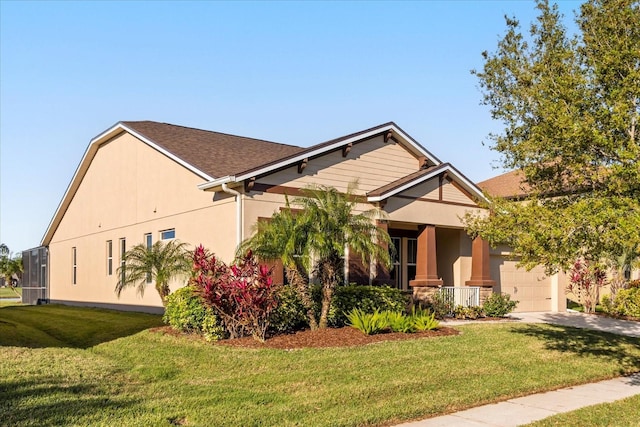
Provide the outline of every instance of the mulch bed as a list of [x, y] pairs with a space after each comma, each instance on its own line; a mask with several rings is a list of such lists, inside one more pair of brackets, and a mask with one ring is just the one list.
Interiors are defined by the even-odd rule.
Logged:
[[459, 335], [459, 331], [448, 327], [441, 327], [437, 330], [412, 333], [385, 333], [368, 336], [352, 327], [344, 327], [340, 328], [330, 328], [312, 331], [306, 330], [291, 334], [280, 335], [269, 338], [263, 343], [250, 337], [222, 340], [216, 343], [222, 345], [247, 348], [270, 348], [288, 350], [306, 348], [347, 347], [359, 346], [381, 342]]

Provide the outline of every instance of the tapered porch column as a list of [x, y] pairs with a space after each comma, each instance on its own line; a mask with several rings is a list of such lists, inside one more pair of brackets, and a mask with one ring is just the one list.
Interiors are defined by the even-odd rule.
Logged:
[[415, 279], [410, 281], [410, 286], [415, 287], [435, 287], [442, 286], [442, 280], [438, 277], [437, 268], [436, 239], [436, 229], [434, 225], [423, 225], [420, 226], [417, 245], [416, 275]]
[[490, 259], [489, 244], [479, 236], [472, 241], [472, 271], [470, 280], [466, 281], [465, 285], [469, 286], [492, 287], [497, 283], [491, 278], [490, 269]]

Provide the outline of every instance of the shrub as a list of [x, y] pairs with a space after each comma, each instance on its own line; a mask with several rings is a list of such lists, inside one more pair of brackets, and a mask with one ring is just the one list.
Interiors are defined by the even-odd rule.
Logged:
[[604, 270], [597, 265], [583, 259], [578, 259], [574, 264], [570, 273], [569, 282], [567, 286], [567, 290], [575, 295], [583, 306], [586, 313], [591, 313], [595, 310], [595, 306], [597, 302], [597, 297], [599, 290], [606, 283], [606, 274]]
[[426, 305], [427, 309], [428, 307], [437, 319], [442, 319], [449, 316], [454, 313], [454, 308], [452, 303], [446, 296], [443, 292], [439, 291], [433, 294]]
[[626, 288], [630, 289], [631, 288], [640, 288], [640, 279], [635, 279], [637, 280], [632, 280], [627, 283]]
[[256, 340], [264, 341], [269, 324], [271, 314], [278, 305], [277, 295], [280, 287], [272, 281], [270, 270], [264, 265], [259, 265], [253, 257], [250, 251], [235, 265], [229, 267], [210, 254], [200, 245], [193, 253], [194, 267], [194, 274], [191, 282], [195, 285], [207, 304], [214, 309], [232, 338], [251, 334]]
[[334, 294], [329, 315], [329, 324], [334, 327], [340, 327], [345, 325], [349, 314], [355, 309], [359, 309], [366, 313], [371, 313], [375, 311], [390, 311], [399, 312], [404, 311], [409, 300], [401, 290], [387, 286], [367, 286], [351, 284], [352, 285], [337, 287]]
[[487, 298], [483, 304], [483, 310], [485, 315], [489, 317], [503, 317], [514, 310], [519, 302], [517, 301], [512, 301], [509, 294], [503, 293], [493, 293]]
[[454, 317], [458, 319], [469, 319], [474, 320], [480, 317], [484, 317], [484, 313], [482, 307], [476, 306], [471, 306], [467, 307], [461, 306], [457, 306], [454, 311]]
[[190, 286], [186, 286], [175, 291], [167, 297], [167, 304], [163, 317], [163, 321], [174, 329], [188, 333], [197, 333], [203, 335], [206, 340], [213, 341], [223, 338], [224, 334], [224, 330], [220, 325], [214, 311], [210, 308], [205, 306], [203, 301], [195, 292], [194, 288]]
[[383, 312], [386, 317], [386, 321], [388, 326], [393, 332], [412, 333], [416, 331], [415, 320], [413, 316], [408, 316], [401, 312], [389, 311]]
[[411, 319], [415, 329], [419, 331], [427, 331], [437, 329], [439, 326], [439, 321], [435, 317], [435, 313], [430, 312], [429, 310], [417, 309], [414, 308], [412, 312]]
[[376, 310], [371, 313], [367, 313], [359, 309], [353, 309], [347, 316], [348, 325], [357, 329], [366, 335], [378, 334], [388, 327], [386, 315]]
[[640, 318], [640, 287], [633, 287], [635, 288], [622, 289], [617, 292], [615, 299], [613, 302], [612, 313], [618, 315], [634, 317]]
[[295, 289], [290, 286], [283, 286], [277, 296], [279, 303], [276, 309], [272, 312], [270, 320], [270, 331], [277, 333], [289, 333], [303, 329], [308, 326], [308, 320], [305, 307]]

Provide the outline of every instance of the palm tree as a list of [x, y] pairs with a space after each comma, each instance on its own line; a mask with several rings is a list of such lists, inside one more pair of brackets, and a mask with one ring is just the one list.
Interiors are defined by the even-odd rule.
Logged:
[[383, 212], [376, 208], [355, 214], [358, 198], [354, 193], [357, 187], [357, 182], [349, 185], [346, 193], [341, 193], [333, 187], [321, 186], [310, 186], [303, 189], [303, 197], [296, 198], [293, 203], [302, 207], [303, 211], [297, 219], [306, 232], [306, 253], [311, 254], [317, 261], [316, 267], [322, 284], [322, 303], [319, 324], [320, 329], [326, 327], [331, 301], [335, 288], [339, 285], [346, 248], [359, 255], [367, 262], [375, 260], [389, 267], [391, 262], [388, 249], [391, 240], [387, 232], [375, 224], [374, 220], [383, 217]]
[[191, 271], [192, 263], [190, 255], [186, 248], [187, 244], [176, 241], [170, 241], [166, 244], [159, 240], [149, 248], [142, 244], [136, 245], [124, 254], [121, 265], [117, 271], [119, 278], [115, 291], [119, 297], [124, 288], [136, 286], [138, 293], [142, 296], [147, 285], [153, 282], [163, 304], [166, 305], [166, 299], [170, 292], [169, 281], [176, 277], [185, 276]]
[[311, 268], [306, 236], [307, 232], [305, 224], [297, 220], [297, 215], [291, 211], [288, 199], [285, 195], [286, 203], [286, 209], [275, 213], [268, 221], [259, 221], [254, 228], [255, 232], [253, 236], [242, 243], [237, 250], [237, 255], [242, 256], [250, 248], [257, 257], [263, 260], [281, 260], [284, 268], [287, 281], [296, 291], [305, 309], [310, 327], [314, 331], [318, 326], [306, 272]]

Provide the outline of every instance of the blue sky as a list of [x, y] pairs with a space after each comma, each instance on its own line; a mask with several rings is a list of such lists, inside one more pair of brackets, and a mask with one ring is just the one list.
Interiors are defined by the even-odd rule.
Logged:
[[[313, 2], [19, 2], [0, 0], [0, 240], [16, 252], [38, 245], [91, 138], [121, 120], [153, 120], [304, 146], [308, 146], [392, 120], [442, 160], [450, 162], [476, 183], [502, 172], [498, 155], [483, 144], [489, 132], [500, 130], [500, 124], [491, 121], [488, 109], [480, 105], [481, 95], [471, 69], [482, 67], [481, 51], [494, 51], [500, 35], [505, 32], [504, 14], [518, 17], [526, 30], [536, 15], [533, 1]], [[569, 27], [580, 2], [566, 1], [559, 4]]]

